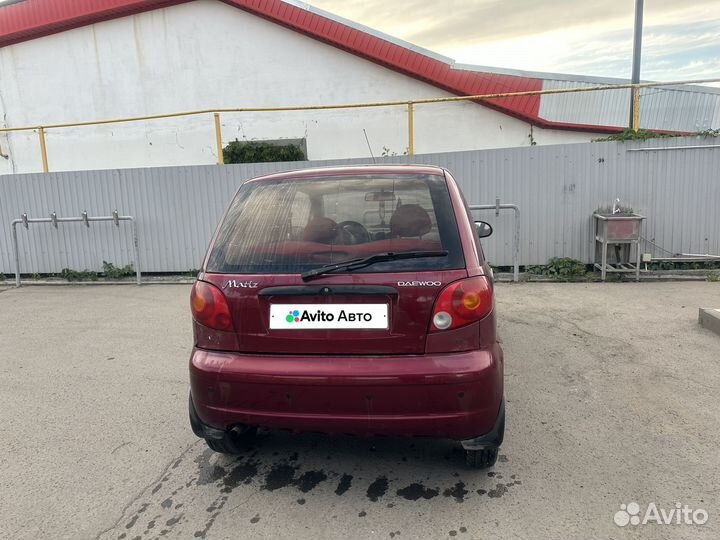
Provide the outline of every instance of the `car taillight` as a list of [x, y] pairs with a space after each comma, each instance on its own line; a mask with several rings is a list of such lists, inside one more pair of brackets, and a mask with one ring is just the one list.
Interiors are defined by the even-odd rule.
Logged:
[[493, 291], [486, 277], [482, 276], [477, 276], [452, 283], [441, 292], [435, 304], [431, 326], [431, 332], [446, 330], [461, 327], [484, 318], [493, 308]]
[[232, 320], [227, 302], [221, 291], [213, 285], [202, 281], [196, 281], [193, 286], [191, 293], [191, 307], [193, 318], [202, 325], [216, 330], [229, 331], [233, 330]]

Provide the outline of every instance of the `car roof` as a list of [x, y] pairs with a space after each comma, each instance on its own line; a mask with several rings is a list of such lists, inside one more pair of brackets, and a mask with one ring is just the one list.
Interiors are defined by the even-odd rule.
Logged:
[[250, 182], [258, 182], [279, 180], [288, 179], [286, 180], [313, 178], [320, 177], [341, 177], [343, 176], [354, 177], [361, 175], [396, 175], [400, 174], [415, 175], [425, 175], [444, 176], [444, 169], [435, 166], [419, 165], [400, 165], [388, 164], [386, 165], [364, 165], [342, 166], [333, 166], [291, 170], [262, 176], [247, 181]]

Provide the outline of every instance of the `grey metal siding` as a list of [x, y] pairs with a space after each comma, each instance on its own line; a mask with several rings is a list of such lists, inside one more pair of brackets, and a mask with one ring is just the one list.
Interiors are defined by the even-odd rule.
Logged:
[[[597, 207], [612, 204], [616, 197], [648, 217], [646, 237], [663, 249], [646, 244], [645, 250], [659, 256], [677, 252], [720, 253], [720, 150], [717, 139], [676, 138], [627, 143], [597, 143], [500, 149], [382, 158], [378, 162], [440, 165], [451, 171], [471, 204], [493, 204], [496, 198], [519, 205], [521, 212], [521, 264], [544, 264], [552, 256], [568, 256], [590, 263], [593, 253], [590, 215]], [[55, 211], [60, 216], [79, 216], [84, 209], [91, 215], [108, 215], [114, 210], [137, 217], [142, 271], [155, 272], [181, 272], [199, 267], [219, 217], [241, 183], [246, 179], [281, 170], [327, 165], [367, 163], [368, 159], [313, 162], [107, 170], [0, 176], [0, 273], [14, 273], [10, 222], [25, 212], [31, 217], [44, 217]], [[81, 224], [61, 224], [57, 230], [48, 225], [31, 225], [29, 230], [18, 227], [22, 273], [57, 273], [63, 268], [101, 270], [103, 259], [120, 266], [133, 260], [130, 230], [125, 224], [94, 223], [89, 229]], [[476, 213], [493, 224], [496, 233], [484, 242], [487, 257], [495, 266], [512, 264], [512, 214]], [[636, 151], [632, 149], [706, 145], [710, 148], [680, 150]]]
[[[668, 87], [641, 88], [640, 122], [643, 129], [652, 129], [683, 132], [694, 132], [720, 128], [720, 92], [701, 92], [688, 89]], [[629, 124], [631, 90], [627, 89], [616, 90], [544, 95], [541, 98], [539, 114], [541, 118], [552, 121], [578, 124], [623, 127]], [[559, 80], [544, 80], [543, 90], [599, 86], [598, 84]]]

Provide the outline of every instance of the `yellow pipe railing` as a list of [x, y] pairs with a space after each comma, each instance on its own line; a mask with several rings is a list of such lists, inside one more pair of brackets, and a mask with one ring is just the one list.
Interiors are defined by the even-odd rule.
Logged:
[[220, 114], [216, 112], [214, 115], [215, 130], [216, 138], [216, 142], [218, 158], [218, 164], [223, 166], [224, 162], [224, 158], [222, 142], [222, 135], [220, 118]]
[[631, 97], [633, 105], [632, 110], [632, 117], [631, 128], [636, 132], [638, 132], [640, 128], [640, 93], [641, 89], [636, 86], [632, 88], [632, 93]]
[[408, 102], [407, 106], [408, 120], [408, 147], [407, 151], [408, 155], [414, 155], [414, 106], [413, 102]]
[[464, 101], [478, 101], [516, 97], [534, 96], [628, 89], [632, 89], [632, 98], [635, 104], [631, 127], [636, 131], [640, 129], [640, 112], [639, 104], [641, 88], [672, 86], [720, 82], [720, 78], [708, 79], [629, 84], [608, 85], [501, 93], [394, 101], [325, 105], [288, 106], [278, 107], [255, 107], [204, 109], [160, 114], [76, 122], [0, 128], [0, 133], [37, 130], [40, 138], [41, 154], [44, 172], [48, 172], [47, 153], [45, 138], [45, 130], [142, 121], [210, 114], [214, 114], [216, 141], [218, 152], [218, 163], [223, 164], [220, 114], [227, 113], [272, 112], [326, 110], [382, 107], [406, 106], [408, 117], [408, 154], [414, 155], [414, 106], [420, 104], [428, 104]]
[[49, 172], [49, 168], [47, 154], [47, 150], [45, 134], [45, 128], [41, 127], [38, 130], [42, 163], [43, 167], [43, 172]]

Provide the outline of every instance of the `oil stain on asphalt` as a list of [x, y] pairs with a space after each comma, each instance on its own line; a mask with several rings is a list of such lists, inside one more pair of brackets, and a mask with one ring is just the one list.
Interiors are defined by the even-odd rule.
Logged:
[[373, 502], [377, 502], [380, 498], [384, 496], [388, 489], [389, 484], [387, 478], [384, 476], [379, 476], [375, 481], [371, 483], [366, 492], [367, 498]]
[[[208, 449], [199, 450], [192, 461], [187, 457], [175, 460], [162, 478], [147, 487], [114, 528], [101, 538], [145, 540], [192, 529], [191, 537], [206, 538], [222, 511], [230, 512], [238, 506], [238, 497], [245, 501], [263, 492], [268, 493], [290, 489], [298, 493], [293, 499], [298, 509], [307, 508], [314, 491], [320, 489], [323, 497], [345, 497], [350, 494], [357, 499], [359, 519], [366, 516], [382, 501], [382, 508], [393, 508], [400, 505], [421, 504], [440, 496], [460, 504], [472, 497], [501, 498], [521, 482], [514, 473], [508, 482], [502, 484], [503, 475], [495, 471], [486, 472], [461, 469], [449, 478], [453, 481], [448, 483], [448, 465], [438, 466], [439, 475], [429, 474], [425, 467], [407, 469], [415, 462], [425, 459], [422, 451], [416, 451], [414, 442], [407, 456], [398, 456], [397, 466], [385, 474], [371, 475], [362, 472], [362, 463], [353, 462], [353, 470], [337, 470], [333, 467], [313, 468], [304, 466], [304, 458], [317, 464], [317, 452], [293, 452], [283, 456], [281, 451], [269, 452], [250, 448], [246, 454], [235, 458], [218, 455]], [[198, 506], [197, 501], [208, 498], [208, 487], [212, 501], [203, 505], [205, 518], [199, 520], [197, 514], [190, 516], [183, 509]], [[261, 511], [251, 513], [248, 519], [250, 526], [274, 517]], [[454, 536], [467, 530], [464, 526], [450, 531], [449, 535]], [[457, 462], [457, 451], [453, 450], [444, 457]], [[348, 460], [341, 458], [324, 460], [329, 464]], [[392, 531], [390, 537], [400, 536], [402, 531]], [[507, 463], [507, 457], [501, 454], [499, 462]], [[229, 499], [234, 501], [231, 507], [227, 507]], [[363, 501], [371, 506], [360, 505]], [[412, 475], [423, 475], [413, 479]]]
[[344, 473], [341, 478], [335, 490], [335, 494], [339, 496], [342, 495], [350, 489], [353, 479], [353, 475], [348, 474]]
[[397, 490], [396, 494], [407, 500], [414, 501], [421, 499], [431, 499], [435, 497], [439, 494], [439, 489], [433, 489], [425, 487], [423, 484], [415, 482], [403, 488]]

